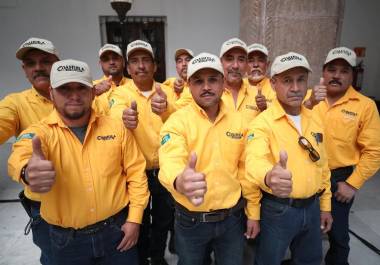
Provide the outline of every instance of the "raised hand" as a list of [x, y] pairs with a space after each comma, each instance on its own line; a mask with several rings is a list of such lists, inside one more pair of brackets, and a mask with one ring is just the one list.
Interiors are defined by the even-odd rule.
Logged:
[[152, 110], [155, 114], [159, 115], [163, 113], [167, 110], [167, 97], [166, 93], [162, 90], [159, 84], [156, 84], [156, 91], [152, 98], [151, 102], [151, 106]]
[[265, 182], [271, 189], [274, 195], [278, 197], [287, 198], [290, 194], [292, 190], [292, 176], [291, 172], [287, 168], [287, 161], [288, 157], [286, 151], [280, 151], [280, 159], [278, 163], [274, 165], [271, 171], [269, 171], [265, 177]]
[[132, 101], [131, 104], [130, 108], [125, 109], [123, 112], [122, 119], [124, 124], [126, 128], [131, 129], [136, 129], [138, 125], [138, 116], [137, 105], [136, 101]]

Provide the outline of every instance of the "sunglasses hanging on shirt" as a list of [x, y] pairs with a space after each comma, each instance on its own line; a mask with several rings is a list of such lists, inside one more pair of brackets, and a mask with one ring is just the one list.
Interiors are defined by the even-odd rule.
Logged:
[[309, 152], [309, 156], [310, 158], [313, 162], [317, 162], [320, 158], [320, 157], [319, 153], [315, 150], [311, 143], [305, 137], [301, 136], [300, 136], [298, 140], [298, 142], [301, 147]]

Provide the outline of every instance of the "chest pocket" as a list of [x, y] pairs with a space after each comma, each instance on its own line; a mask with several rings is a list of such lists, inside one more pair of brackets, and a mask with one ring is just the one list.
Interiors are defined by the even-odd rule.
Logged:
[[348, 143], [352, 143], [356, 137], [358, 129], [358, 117], [356, 116], [351, 116], [342, 113], [340, 119], [337, 119], [326, 125], [329, 133], [331, 134], [334, 140], [337, 140], [341, 142]]

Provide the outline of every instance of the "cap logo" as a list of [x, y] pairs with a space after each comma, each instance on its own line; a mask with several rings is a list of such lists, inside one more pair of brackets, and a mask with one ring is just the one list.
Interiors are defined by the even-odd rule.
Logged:
[[283, 62], [296, 60], [303, 61], [301, 57], [294, 55], [290, 55], [292, 56], [285, 57], [280, 60], [280, 62]]
[[211, 57], [199, 57], [201, 58], [196, 58], [192, 63], [193, 65], [198, 63], [211, 62], [215, 62], [215, 59]]
[[335, 55], [338, 54], [344, 54], [348, 56], [351, 56], [352, 53], [350, 51], [346, 50], [336, 50], [331, 53]]
[[148, 47], [147, 43], [141, 42], [136, 42], [132, 43], [130, 47], [133, 48], [131, 47], [140, 46]]
[[237, 44], [243, 46], [244, 46], [244, 42], [243, 44], [242, 42], [238, 40], [234, 40], [229, 42], [228, 42], [224, 45], [228, 46]]
[[30, 41], [26, 43], [23, 44], [23, 47], [27, 47], [28, 46], [37, 44], [40, 45], [45, 45], [46, 43], [42, 41], [37, 40], [33, 40], [31, 41]]
[[79, 72], [83, 72], [85, 71], [84, 67], [82, 67], [74, 65], [62, 65], [57, 68], [57, 71], [64, 71]]

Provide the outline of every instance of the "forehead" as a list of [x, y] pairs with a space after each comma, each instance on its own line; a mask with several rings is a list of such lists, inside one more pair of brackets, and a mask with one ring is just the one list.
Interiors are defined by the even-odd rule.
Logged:
[[28, 51], [24, 54], [23, 61], [30, 60], [37, 60], [43, 58], [48, 58], [54, 60], [58, 60], [58, 59], [55, 55], [36, 49], [32, 49]]
[[62, 90], [60, 91], [65, 90], [70, 90], [77, 89], [88, 88], [88, 90], [91, 90], [91, 87], [88, 86], [78, 82], [70, 82], [65, 84], [64, 84], [55, 88], [55, 89]]
[[178, 59], [184, 59], [191, 58], [193, 57], [189, 54], [185, 52], [184, 52], [180, 54], [176, 57], [176, 61], [180, 60]]
[[242, 48], [236, 47], [234, 48], [233, 48], [227, 51], [223, 56], [223, 57], [236, 56], [247, 56], [247, 54]]
[[203, 78], [214, 77], [222, 74], [217, 71], [217, 70], [209, 68], [204, 68], [206, 69], [201, 69], [196, 72], [192, 75], [190, 79], [193, 78]]
[[325, 65], [327, 67], [334, 67], [349, 68], [351, 69], [352, 67], [351, 66], [346, 60], [342, 59], [336, 59], [332, 61]]
[[144, 49], [139, 49], [134, 51], [129, 55], [128, 60], [139, 58], [143, 58], [148, 57], [153, 59], [150, 53]]
[[249, 59], [250, 58], [254, 58], [255, 57], [267, 59], [267, 56], [263, 53], [259, 51], [254, 51], [248, 54]]
[[285, 78], [289, 77], [296, 78], [302, 76], [308, 76], [308, 70], [302, 67], [297, 67], [290, 69], [277, 75], [277, 76], [281, 78]]

